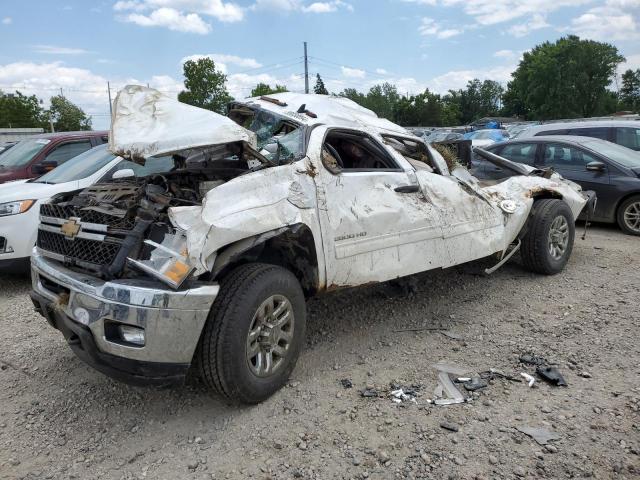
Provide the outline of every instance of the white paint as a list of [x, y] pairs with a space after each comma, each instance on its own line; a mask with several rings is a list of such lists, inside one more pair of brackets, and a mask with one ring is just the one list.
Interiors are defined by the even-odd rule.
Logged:
[[238, 125], [228, 118], [211, 111], [184, 104], [154, 89], [141, 86], [129, 85], [119, 92], [113, 105], [113, 119], [109, 137], [109, 149], [116, 154], [128, 158], [148, 158], [152, 156], [165, 154], [196, 147], [218, 145], [233, 142], [245, 142], [255, 148], [256, 142], [254, 134]]
[[[505, 251], [521, 231], [533, 204], [532, 191], [547, 190], [561, 194], [576, 217], [587, 202], [578, 186], [556, 175], [550, 179], [533, 176], [516, 176], [490, 187], [484, 187], [464, 169], [458, 167], [450, 174], [440, 154], [428, 147], [438, 172], [408, 160], [384, 142], [382, 135], [391, 133], [420, 140], [404, 129], [343, 98], [283, 93], [270, 96], [288, 105], [284, 107], [258, 98], [246, 101], [289, 118], [296, 123], [315, 127], [311, 133], [305, 158], [291, 164], [259, 170], [236, 178], [214, 188], [207, 193], [202, 206], [170, 208], [169, 213], [172, 222], [186, 231], [189, 257], [199, 274], [212, 269], [218, 252], [224, 247], [260, 234], [295, 224], [306, 224], [313, 235], [317, 255], [320, 287], [332, 288], [382, 281], [435, 268], [451, 266]], [[130, 152], [144, 157], [176, 150], [239, 141], [254, 142], [253, 134], [218, 115], [181, 104], [145, 87], [127, 87], [126, 92], [119, 94], [111, 140], [114, 151]], [[332, 128], [347, 129], [372, 137], [400, 166], [396, 171], [343, 171], [335, 175], [323, 166], [321, 153], [325, 136]], [[417, 184], [419, 191], [414, 193], [398, 193], [395, 187]], [[315, 114], [316, 118], [296, 112], [301, 105]], [[499, 205], [508, 201], [510, 212], [505, 212]]]

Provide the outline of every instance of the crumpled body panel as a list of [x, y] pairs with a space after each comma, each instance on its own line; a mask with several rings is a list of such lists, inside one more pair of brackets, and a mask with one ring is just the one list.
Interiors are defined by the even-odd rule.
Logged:
[[255, 133], [245, 129], [226, 117], [213, 112], [181, 103], [156, 90], [141, 86], [129, 85], [119, 92], [114, 103], [114, 113], [109, 138], [109, 150], [116, 155], [134, 159], [146, 159], [150, 157], [201, 146], [210, 146], [236, 142], [246, 142], [254, 148], [256, 144]]
[[188, 244], [189, 258], [196, 267], [196, 274], [211, 270], [218, 250], [223, 247], [240, 240], [285, 226], [296, 224], [306, 224], [314, 233], [314, 237], [320, 238], [320, 234], [317, 230], [316, 195], [313, 179], [302, 169], [299, 163], [266, 169], [236, 178], [208, 192], [201, 207], [174, 207], [168, 211], [173, 224], [186, 231]]

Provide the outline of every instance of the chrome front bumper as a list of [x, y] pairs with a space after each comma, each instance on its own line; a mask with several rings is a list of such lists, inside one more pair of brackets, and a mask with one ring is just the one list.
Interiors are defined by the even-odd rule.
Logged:
[[[42, 306], [50, 323], [63, 319], [73, 327], [83, 326], [89, 330], [98, 351], [107, 355], [140, 362], [157, 362], [165, 364], [190, 364], [202, 330], [219, 289], [217, 284], [198, 285], [190, 289], [178, 291], [171, 290], [152, 280], [128, 279], [105, 281], [64, 268], [60, 263], [42, 256], [35, 247], [31, 258], [32, 272], [32, 299]], [[108, 339], [105, 333], [105, 323], [133, 325], [145, 330], [145, 345], [140, 347], [127, 345]]]

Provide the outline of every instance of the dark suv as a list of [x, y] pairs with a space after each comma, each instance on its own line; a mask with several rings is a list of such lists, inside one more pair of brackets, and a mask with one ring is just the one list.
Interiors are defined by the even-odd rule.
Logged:
[[36, 135], [20, 141], [11, 148], [0, 155], [0, 184], [8, 181], [38, 177], [83, 152], [108, 141], [108, 131], [82, 131], [80, 132], [65, 132]]

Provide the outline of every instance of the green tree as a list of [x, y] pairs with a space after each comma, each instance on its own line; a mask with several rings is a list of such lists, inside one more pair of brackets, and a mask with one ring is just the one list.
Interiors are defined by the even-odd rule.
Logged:
[[191, 60], [186, 61], [183, 65], [183, 69], [185, 89], [178, 94], [178, 101], [223, 114], [226, 113], [226, 106], [233, 98], [229, 94], [226, 88], [226, 83], [227, 77], [221, 71], [217, 70], [214, 61], [209, 58], [201, 58], [195, 61]]
[[623, 109], [635, 111], [640, 111], [640, 69], [635, 70], [627, 69], [622, 75], [622, 85], [619, 92], [620, 100], [620, 104]]
[[56, 132], [61, 131], [68, 131], [91, 130], [91, 119], [87, 117], [83, 110], [59, 94], [58, 96], [51, 97], [51, 105], [49, 109], [45, 114], [45, 123], [50, 118]]
[[28, 96], [24, 95], [18, 91], [6, 94], [0, 91], [0, 128], [35, 128], [43, 126], [43, 110], [40, 104], [40, 100], [34, 95]]
[[624, 59], [614, 45], [588, 40], [582, 40], [576, 36], [568, 36], [559, 39], [555, 43], [545, 42], [535, 47], [524, 55], [512, 77], [504, 97], [505, 113], [518, 115], [532, 120], [582, 117], [586, 117], [608, 113], [611, 96], [607, 91], [617, 67]]
[[271, 88], [270, 85], [263, 83], [259, 83], [251, 92], [251, 97], [256, 97], [268, 95], [272, 94], [277, 93], [287, 92], [288, 90], [286, 86], [276, 84], [275, 88]]
[[316, 83], [313, 89], [315, 94], [328, 95], [329, 93], [325, 86], [324, 82], [319, 74], [317, 74], [316, 77]]

